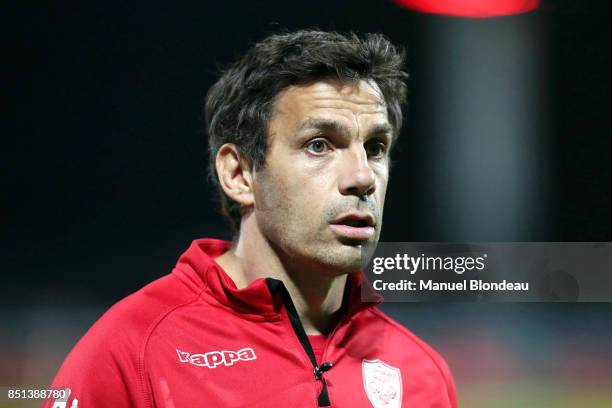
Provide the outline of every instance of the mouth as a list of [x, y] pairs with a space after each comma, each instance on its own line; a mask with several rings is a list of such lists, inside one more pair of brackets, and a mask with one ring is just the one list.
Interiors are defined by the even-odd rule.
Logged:
[[334, 220], [330, 223], [330, 227], [335, 234], [342, 238], [346, 238], [359, 241], [366, 241], [375, 235], [375, 226], [376, 226], [374, 217], [368, 213], [357, 213], [355, 212], [343, 215]]

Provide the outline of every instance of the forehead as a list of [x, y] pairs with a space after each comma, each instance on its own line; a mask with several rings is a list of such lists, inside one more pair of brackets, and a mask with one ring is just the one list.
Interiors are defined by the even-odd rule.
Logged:
[[346, 126], [383, 123], [388, 123], [387, 108], [380, 90], [374, 82], [362, 80], [347, 83], [333, 80], [325, 80], [306, 84], [293, 85], [283, 90], [276, 98], [271, 124], [296, 127], [306, 120], [316, 118], [326, 118], [344, 122]]

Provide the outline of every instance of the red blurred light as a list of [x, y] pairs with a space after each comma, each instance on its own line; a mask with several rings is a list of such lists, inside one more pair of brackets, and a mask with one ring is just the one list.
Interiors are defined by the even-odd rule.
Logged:
[[483, 18], [510, 15], [518, 14], [528, 12], [536, 9], [539, 5], [539, 0], [392, 0], [397, 4], [415, 11], [426, 13], [477, 18]]

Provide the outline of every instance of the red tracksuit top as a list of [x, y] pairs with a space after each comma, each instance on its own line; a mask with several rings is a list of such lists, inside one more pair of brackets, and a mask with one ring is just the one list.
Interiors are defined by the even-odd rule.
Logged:
[[281, 281], [270, 278], [258, 279], [240, 291], [214, 259], [229, 248], [230, 242], [211, 239], [195, 240], [180, 258], [172, 273], [157, 280], [117, 303], [96, 322], [69, 354], [52, 384], [52, 388], [71, 388], [68, 400], [47, 401], [42, 405], [49, 408], [132, 407], [144, 408], [161, 407], [308, 407], [327, 406], [344, 408], [457, 407], [455, 387], [448, 366], [437, 353], [408, 330], [387, 316], [373, 304], [361, 301], [362, 273], [349, 274], [343, 301], [344, 316], [327, 338], [320, 361], [316, 360], [287, 291]]

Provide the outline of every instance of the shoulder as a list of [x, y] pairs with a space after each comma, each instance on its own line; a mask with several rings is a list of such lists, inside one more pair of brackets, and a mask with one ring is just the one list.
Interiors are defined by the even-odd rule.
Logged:
[[456, 389], [452, 374], [444, 358], [432, 347], [407, 328], [393, 319], [377, 307], [372, 307], [369, 311], [371, 318], [378, 322], [379, 330], [383, 331], [385, 335], [379, 337], [383, 342], [382, 347], [394, 355], [394, 357], [401, 361], [409, 361], [413, 371], [418, 367], [419, 372], [427, 373], [429, 378], [436, 377], [442, 382], [448, 394], [448, 397], [451, 402], [452, 406], [456, 406]]
[[439, 353], [424, 341], [403, 325], [393, 319], [377, 307], [370, 309], [372, 314], [385, 324], [386, 329], [386, 340], [394, 343], [398, 342], [406, 344], [407, 343], [415, 348], [422, 353], [423, 357], [430, 360], [437, 365], [446, 367], [446, 363]]
[[86, 340], [92, 342], [99, 340], [103, 342], [116, 338], [111, 344], [116, 345], [123, 343], [134, 346], [138, 342], [145, 341], [147, 336], [157, 323], [170, 315], [173, 311], [182, 306], [197, 301], [202, 290], [186, 284], [175, 274], [168, 274], [154, 281], [119, 301], [107, 310], [102, 316], [88, 331], [81, 341]]
[[88, 349], [95, 345], [96, 350], [113, 352], [115, 348], [129, 348], [134, 352], [144, 346], [151, 333], [159, 322], [171, 316], [172, 312], [182, 307], [198, 300], [202, 289], [186, 283], [176, 274], [168, 274], [152, 282], [116, 303], [93, 325], [79, 342], [73, 351], [84, 347]]
[[117, 406], [126, 406], [125, 401], [147, 401], [148, 397], [147, 385], [143, 377], [144, 351], [149, 337], [159, 323], [172, 315], [173, 311], [197, 301], [201, 293], [201, 289], [194, 285], [187, 284], [176, 274], [169, 274], [151, 283], [112, 306], [85, 334], [76, 344], [65, 360], [53, 382], [53, 387], [60, 388], [69, 387], [80, 401], [95, 401], [103, 395], [106, 402], [112, 402]]
[[113, 330], [122, 329], [124, 335], [141, 336], [146, 336], [148, 331], [152, 329], [154, 325], [180, 307], [196, 301], [200, 296], [202, 289], [185, 283], [175, 274], [169, 274], [150, 283], [141, 289], [124, 298], [111, 307], [92, 328], [101, 331], [108, 328]]

